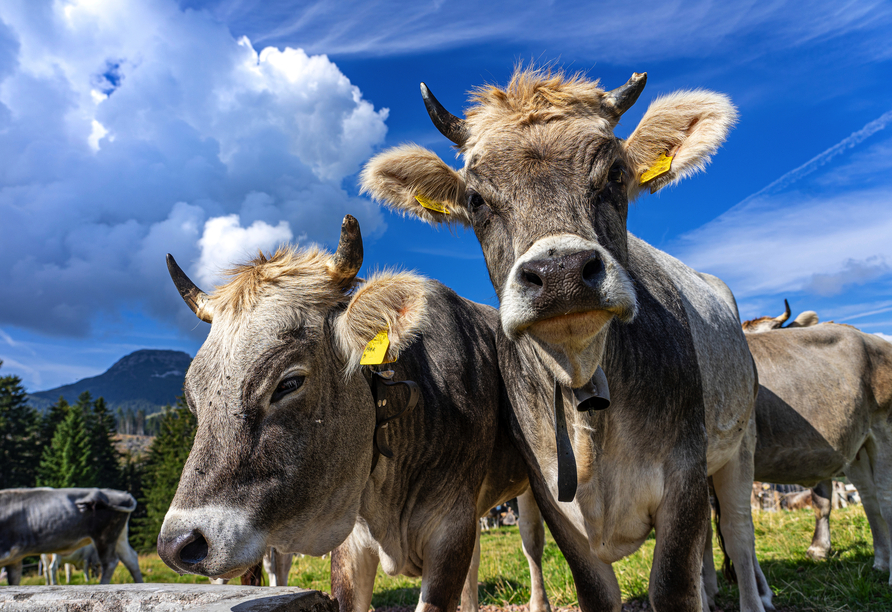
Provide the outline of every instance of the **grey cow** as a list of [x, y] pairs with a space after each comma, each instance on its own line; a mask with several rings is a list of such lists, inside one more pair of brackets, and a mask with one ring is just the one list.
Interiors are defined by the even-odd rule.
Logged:
[[[363, 257], [358, 222], [347, 216], [337, 252], [281, 249], [271, 258], [262, 256], [234, 270], [230, 281], [209, 296], [201, 292], [169, 258], [172, 276], [187, 303], [200, 318], [212, 324], [209, 335], [190, 366], [185, 383], [185, 397], [198, 418], [198, 432], [158, 540], [159, 555], [173, 569], [229, 579], [257, 563], [270, 545], [279, 551], [319, 555], [332, 551], [332, 590], [343, 611], [367, 612], [379, 563], [387, 573], [422, 577], [421, 610], [455, 611], [475, 546], [478, 520], [488, 509], [521, 493], [528, 486], [527, 469], [505, 430], [509, 410], [496, 355], [497, 311], [468, 301], [439, 284], [408, 273], [379, 273], [365, 280], [355, 279]], [[417, 406], [412, 407], [413, 390], [400, 382], [415, 381]], [[386, 365], [362, 365], [363, 356]]]
[[[722, 525], [728, 553], [738, 569], [742, 611], [758, 612], [771, 607], [771, 592], [756, 559], [749, 501], [755, 444], [756, 375], [730, 290], [718, 279], [695, 271], [626, 231], [628, 203], [644, 190], [655, 191], [703, 168], [737, 118], [735, 109], [724, 95], [700, 90], [670, 94], [653, 102], [628, 140], [617, 139], [612, 130], [641, 93], [647, 75], [635, 74], [626, 85], [609, 92], [583, 77], [520, 68], [505, 89], [489, 86], [476, 89], [465, 120], [450, 114], [422, 84], [422, 94], [433, 123], [457, 146], [465, 165], [457, 171], [420, 146], [406, 145], [378, 154], [362, 171], [362, 189], [393, 208], [436, 224], [460, 224], [475, 230], [500, 302], [499, 362], [514, 409], [513, 431], [530, 470], [531, 485], [542, 512], [573, 573], [582, 610], [620, 610], [621, 595], [611, 564], [638, 549], [653, 528], [657, 541], [650, 585], [650, 598], [656, 610], [699, 610], [708, 600], [699, 575], [708, 529], [707, 475], [712, 475], [722, 508]], [[598, 413], [587, 409], [605, 405], [597, 399], [609, 387], [611, 407]]]
[[96, 549], [101, 564], [100, 583], [108, 584], [119, 559], [130, 572], [136, 582], [143, 582], [138, 563], [138, 557], [127, 541], [129, 515], [136, 508], [136, 501], [129, 493], [110, 489], [86, 488], [34, 488], [30, 489], [9, 489], [0, 491], [0, 566], [7, 566], [9, 585], [19, 584], [22, 570], [22, 561], [26, 556], [72, 552], [92, 542]]
[[[865, 334], [848, 325], [825, 323], [815, 325], [745, 333], [759, 372], [760, 390], [756, 405], [757, 441], [754, 472], [756, 480], [786, 484], [817, 485], [817, 524], [809, 555], [820, 559], [830, 550], [829, 518], [831, 497], [830, 478], [842, 471], [857, 488], [873, 533], [876, 570], [890, 571], [892, 508], [892, 344], [872, 334]], [[817, 316], [809, 311], [807, 319], [814, 321]]]

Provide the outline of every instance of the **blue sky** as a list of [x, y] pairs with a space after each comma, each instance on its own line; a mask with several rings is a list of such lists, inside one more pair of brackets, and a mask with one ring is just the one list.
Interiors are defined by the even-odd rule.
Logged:
[[636, 71], [648, 71], [648, 87], [616, 131], [628, 136], [653, 97], [679, 89], [702, 87], [728, 93], [740, 110], [740, 122], [707, 171], [655, 196], [644, 196], [630, 209], [629, 230], [695, 267], [721, 276], [735, 291], [744, 317], [781, 313], [785, 297], [794, 308], [892, 337], [892, 5], [887, 2], [636, 2], [634, 11], [622, 3], [312, 2], [243, 0], [5, 0], [0, 6], [0, 348], [3, 374], [16, 373], [33, 392], [103, 372], [116, 360], [137, 348], [171, 348], [194, 354], [208, 330], [182, 303], [167, 275], [163, 255], [170, 251], [204, 289], [211, 289], [221, 268], [285, 240], [334, 246], [344, 213], [360, 219], [366, 246], [365, 269], [388, 266], [415, 269], [478, 301], [497, 305], [475, 237], [466, 231], [439, 230], [391, 214], [357, 194], [356, 175], [366, 159], [383, 148], [413, 140], [457, 166], [453, 151], [426, 117], [417, 84], [424, 80], [448, 108], [460, 115], [469, 89], [484, 82], [505, 83], [517, 61], [547, 63], [585, 73], [613, 89]]

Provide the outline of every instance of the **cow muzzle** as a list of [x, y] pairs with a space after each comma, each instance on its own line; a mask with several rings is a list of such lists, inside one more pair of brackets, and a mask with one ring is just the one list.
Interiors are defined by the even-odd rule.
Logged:
[[166, 564], [180, 573], [189, 573], [228, 579], [238, 576], [261, 560], [266, 548], [265, 537], [252, 528], [245, 518], [233, 509], [221, 508], [204, 508], [186, 511], [171, 508], [166, 517], [157, 541], [159, 555]]
[[500, 310], [504, 331], [513, 339], [526, 332], [551, 345], [575, 344], [589, 340], [599, 332], [614, 317], [628, 322], [634, 317], [637, 307], [634, 289], [626, 272], [610, 254], [598, 244], [572, 235], [557, 235], [539, 240], [514, 264], [504, 288]]

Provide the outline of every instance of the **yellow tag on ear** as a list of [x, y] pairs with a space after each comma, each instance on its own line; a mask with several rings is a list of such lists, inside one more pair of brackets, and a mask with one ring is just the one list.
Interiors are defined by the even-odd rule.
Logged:
[[668, 172], [671, 168], [671, 163], [674, 156], [667, 156], [662, 152], [655, 163], [646, 171], [640, 176], [640, 184], [642, 185]]
[[447, 209], [445, 205], [439, 202], [432, 200], [421, 195], [416, 195], [415, 198], [423, 207], [443, 214], [450, 214], [449, 210]]
[[384, 363], [390, 343], [387, 328], [377, 334], [367, 345], [361, 357], [360, 365], [378, 365]]

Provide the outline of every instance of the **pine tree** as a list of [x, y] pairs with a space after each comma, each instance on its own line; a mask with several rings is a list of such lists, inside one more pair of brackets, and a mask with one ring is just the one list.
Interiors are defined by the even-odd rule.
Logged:
[[154, 548], [165, 516], [174, 497], [187, 458], [191, 449], [197, 427], [197, 421], [181, 397], [174, 408], [166, 407], [159, 420], [159, 430], [148, 453], [143, 479], [143, 496], [139, 501], [141, 506], [145, 508], [145, 517], [132, 519], [134, 541], [139, 550], [148, 550]]
[[63, 396], [60, 397], [56, 404], [51, 405], [42, 418], [40, 423], [39, 442], [41, 452], [50, 446], [54, 437], [57, 428], [65, 419], [68, 413], [70, 406]]
[[91, 458], [92, 452], [89, 433], [85, 423], [85, 416], [80, 404], [69, 407], [64, 420], [57, 427], [50, 446], [44, 448], [38, 471], [38, 486], [48, 486], [57, 488], [68, 487], [95, 487], [95, 474]]
[[27, 405], [26, 393], [19, 377], [15, 375], [0, 377], [0, 467], [0, 488], [31, 487], [35, 485], [37, 460], [40, 456], [38, 435], [40, 421], [37, 411]]
[[87, 429], [90, 437], [92, 461], [94, 469], [96, 486], [100, 487], [117, 489], [122, 486], [121, 467], [122, 457], [115, 447], [113, 437], [115, 429], [115, 421], [102, 396], [90, 404], [90, 395], [87, 391], [80, 396], [78, 403], [85, 412], [89, 411], [87, 419]]

